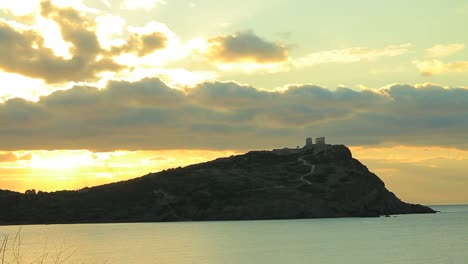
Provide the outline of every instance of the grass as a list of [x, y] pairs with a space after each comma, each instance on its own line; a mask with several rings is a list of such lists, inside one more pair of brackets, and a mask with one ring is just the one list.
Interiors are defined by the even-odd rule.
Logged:
[[24, 264], [28, 263], [33, 264], [48, 264], [46, 263], [59, 264], [66, 263], [73, 255], [76, 251], [71, 251], [71, 248], [66, 248], [60, 247], [56, 254], [50, 256], [44, 249], [44, 252], [31, 261], [24, 262], [21, 249], [22, 247], [22, 242], [23, 238], [21, 232], [21, 227], [12, 238], [10, 235], [4, 235], [0, 245], [0, 264]]

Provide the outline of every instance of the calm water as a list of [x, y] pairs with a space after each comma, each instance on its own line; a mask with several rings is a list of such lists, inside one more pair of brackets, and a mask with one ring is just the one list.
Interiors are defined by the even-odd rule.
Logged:
[[[468, 205], [462, 206], [431, 206], [443, 212], [433, 215], [410, 215], [384, 218], [357, 218], [269, 221], [154, 223], [128, 224], [42, 225], [22, 227], [21, 253], [24, 263], [28, 263], [47, 252], [48, 259], [64, 251], [65, 256], [74, 250], [74, 254], [66, 263], [216, 263], [316, 263], [320, 264], [343, 263], [393, 263], [419, 263], [423, 264], [438, 263], [468, 263]], [[19, 226], [0, 226], [0, 234], [15, 235]]]

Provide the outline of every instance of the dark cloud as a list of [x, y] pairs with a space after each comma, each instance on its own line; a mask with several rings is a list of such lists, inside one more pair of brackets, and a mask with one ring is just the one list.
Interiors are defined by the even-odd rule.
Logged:
[[391, 144], [428, 145], [447, 146], [468, 149], [465, 133], [468, 129], [468, 117], [465, 112], [468, 101], [468, 90], [460, 88], [447, 89], [436, 86], [415, 87], [406, 85], [396, 85], [380, 90], [355, 91], [347, 88], [340, 88], [333, 91], [316, 86], [293, 86], [282, 92], [268, 92], [230, 82], [226, 83], [215, 82], [202, 84], [185, 92], [168, 87], [158, 79], [146, 79], [139, 82], [110, 82], [103, 91], [92, 87], [75, 87], [70, 90], [55, 92], [36, 103], [18, 99], [12, 99], [0, 105], [0, 119], [2, 123], [0, 130], [0, 149], [7, 150], [36, 149], [88, 149], [104, 151], [120, 149], [179, 149], [190, 148], [243, 150], [247, 149], [280, 147], [300, 145], [305, 136], [326, 136], [330, 142], [353, 145]]
[[234, 63], [246, 61], [251, 61], [259, 63], [274, 63], [287, 61], [288, 57], [288, 53], [287, 48], [283, 45], [267, 41], [261, 38], [250, 31], [245, 32], [240, 32], [233, 35], [226, 35], [214, 37], [208, 40], [210, 48], [209, 51], [209, 58], [222, 63]]
[[132, 34], [125, 45], [118, 47], [113, 47], [110, 52], [101, 47], [96, 34], [96, 26], [93, 20], [84, 16], [78, 11], [71, 8], [59, 8], [54, 6], [48, 1], [42, 1], [41, 6], [41, 16], [54, 20], [59, 25], [63, 39], [71, 45], [70, 52], [72, 57], [67, 59], [55, 55], [50, 48], [45, 47], [43, 36], [33, 30], [19, 30], [0, 20], [0, 70], [17, 73], [30, 77], [43, 79], [49, 83], [56, 83], [72, 81], [92, 81], [97, 79], [97, 74], [107, 71], [117, 72], [126, 66], [117, 64], [112, 57], [125, 53], [134, 53], [140, 56], [145, 56], [159, 49], [165, 48], [167, 40], [164, 34], [157, 32], [146, 34]]

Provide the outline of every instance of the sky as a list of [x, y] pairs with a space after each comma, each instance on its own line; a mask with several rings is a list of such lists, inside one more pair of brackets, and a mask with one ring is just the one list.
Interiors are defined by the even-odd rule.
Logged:
[[463, 26], [468, 24], [468, 4], [462, 0], [435, 1], [315, 0], [282, 1], [278, 0], [239, 1], [177, 0], [0, 0], [0, 188], [24, 192], [27, 188], [48, 191], [75, 189], [133, 178], [152, 172], [242, 153], [251, 150], [302, 146], [306, 137], [326, 136], [328, 143], [348, 145], [357, 158], [383, 179], [389, 189], [405, 201], [428, 204], [468, 204], [468, 136], [468, 36]]

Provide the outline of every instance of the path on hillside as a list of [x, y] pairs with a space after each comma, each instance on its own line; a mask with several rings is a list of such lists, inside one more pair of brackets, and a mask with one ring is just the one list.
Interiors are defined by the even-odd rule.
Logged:
[[300, 179], [302, 181], [306, 184], [310, 185], [313, 183], [304, 178], [306, 177], [313, 174], [315, 171], [315, 164], [311, 164], [307, 161], [303, 159], [303, 158], [307, 156], [303, 156], [298, 158], [298, 160], [302, 162], [304, 165], [309, 166], [311, 168], [309, 172], [301, 176]]
[[153, 190], [154, 195], [159, 196], [161, 196], [162, 199], [165, 204], [169, 209], [171, 214], [178, 219], [182, 219], [181, 218], [175, 211], [172, 205], [171, 204], [170, 199], [170, 195], [164, 191], [162, 190]]
[[[315, 184], [304, 178], [306, 177], [313, 174], [315, 171], [315, 164], [311, 164], [302, 158], [306, 157], [307, 156], [302, 156], [297, 159], [303, 163], [303, 165], [309, 166], [311, 168], [309, 172], [299, 177], [299, 181], [300, 180], [305, 184], [310, 185]], [[289, 187], [281, 185], [278, 185], [270, 187], [264, 187], [252, 189], [250, 189], [243, 192], [246, 192], [261, 191], [274, 189], [293, 188], [297, 188], [301, 186], [303, 184], [296, 186], [289, 186]]]

